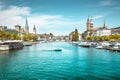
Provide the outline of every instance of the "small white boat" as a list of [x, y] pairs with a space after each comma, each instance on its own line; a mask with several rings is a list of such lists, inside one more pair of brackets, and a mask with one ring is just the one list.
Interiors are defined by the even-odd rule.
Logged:
[[32, 44], [24, 44], [24, 46], [32, 46]]
[[91, 43], [89, 42], [82, 42], [79, 44], [77, 44], [81, 47], [90, 47], [91, 45]]
[[98, 49], [102, 49], [105, 48], [101, 45], [99, 45], [95, 48]]
[[115, 51], [120, 51], [120, 44], [118, 43], [114, 46], [113, 46], [112, 50]]

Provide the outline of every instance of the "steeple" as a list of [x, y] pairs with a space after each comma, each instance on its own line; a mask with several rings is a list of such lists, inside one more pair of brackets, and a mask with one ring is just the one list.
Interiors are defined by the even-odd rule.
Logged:
[[29, 29], [27, 17], [26, 16], [25, 27], [25, 33], [29, 34], [27, 33], [29, 33]]
[[90, 23], [94, 23], [92, 21], [92, 15], [90, 18]]
[[36, 29], [35, 24], [33, 28], [33, 33], [36, 34]]
[[86, 22], [87, 30], [87, 31], [92, 29], [93, 27], [92, 16], [89, 17], [88, 15], [87, 24]]
[[104, 24], [103, 26], [105, 29], [106, 25], [105, 21], [104, 19]]
[[88, 24], [90, 21], [90, 19], [88, 15], [87, 22]]
[[93, 26], [93, 20], [91, 15], [90, 23], [90, 27], [92, 30]]
[[25, 27], [28, 27], [28, 21], [26, 16], [26, 20]]

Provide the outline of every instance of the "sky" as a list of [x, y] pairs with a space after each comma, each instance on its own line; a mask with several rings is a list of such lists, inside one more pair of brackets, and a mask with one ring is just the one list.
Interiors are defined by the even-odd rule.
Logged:
[[37, 33], [41, 34], [46, 33], [52, 33], [55, 35], [67, 35], [71, 32], [76, 28], [78, 29], [79, 33], [83, 33], [86, 29], [86, 23], [88, 16], [92, 16], [94, 25], [94, 27], [102, 27], [105, 19], [106, 25], [109, 27], [107, 28], [119, 27], [120, 25], [120, 4], [119, 6], [120, 0], [0, 0], [0, 25], [7, 26], [12, 29], [16, 28], [14, 26], [18, 24], [22, 26], [24, 29], [26, 16], [27, 16], [29, 28], [30, 33], [31, 32], [33, 32], [33, 26], [35, 25], [37, 29]]

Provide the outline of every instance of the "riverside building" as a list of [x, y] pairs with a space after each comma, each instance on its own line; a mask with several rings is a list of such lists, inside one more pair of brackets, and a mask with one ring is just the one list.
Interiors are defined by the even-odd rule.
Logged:
[[101, 27], [95, 27], [94, 24], [92, 20], [93, 20], [92, 17], [88, 17], [86, 25], [86, 30], [83, 35], [84, 35], [84, 40], [86, 37], [87, 36], [100, 36], [111, 35], [111, 31], [106, 25], [105, 20], [103, 26]]

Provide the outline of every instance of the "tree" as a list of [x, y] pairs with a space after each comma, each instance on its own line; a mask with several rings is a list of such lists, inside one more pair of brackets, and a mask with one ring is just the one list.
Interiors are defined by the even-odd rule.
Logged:
[[16, 33], [12, 33], [10, 37], [11, 40], [15, 40], [17, 38], [17, 34]]
[[8, 40], [10, 37], [10, 33], [8, 31], [0, 30], [0, 39], [3, 40]]
[[92, 37], [88, 35], [87, 37], [86, 35], [86, 40], [92, 40]]
[[103, 36], [95, 36], [93, 37], [95, 41], [119, 41], [120, 39], [120, 34], [111, 34], [113, 35]]
[[25, 41], [31, 41], [29, 40], [37, 41], [38, 37], [37, 39], [37, 35], [31, 34], [25, 34], [23, 38]]
[[51, 32], [50, 34], [49, 34], [51, 38], [54, 36]]
[[2, 40], [2, 30], [0, 30], [0, 40]]
[[[1, 30], [0, 31], [0, 40], [20, 40], [21, 38], [20, 34], [19, 36], [18, 33], [15, 32], [11, 33], [7, 31]], [[33, 40], [36, 41], [37, 39], [37, 35], [31, 34], [25, 34], [23, 38], [25, 41]]]
[[37, 35], [33, 35], [32, 39], [34, 40], [32, 41], [37, 41], [38, 39]]
[[72, 41], [78, 41], [79, 39], [79, 34], [77, 29], [76, 28], [74, 32], [72, 32]]

